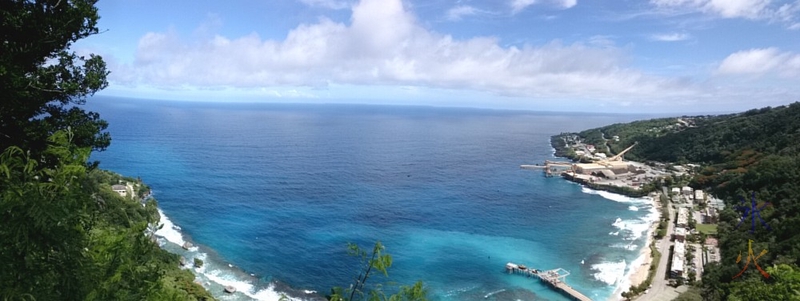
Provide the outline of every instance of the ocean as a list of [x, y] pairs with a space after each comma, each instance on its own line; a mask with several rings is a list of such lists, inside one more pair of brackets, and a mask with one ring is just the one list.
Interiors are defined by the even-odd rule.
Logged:
[[[191, 260], [196, 257], [206, 261], [202, 268], [194, 269], [200, 281], [222, 300], [276, 300], [284, 293], [299, 300], [328, 293], [332, 286], [348, 287], [359, 272], [359, 260], [347, 255], [347, 242], [355, 243], [368, 250], [379, 240], [394, 259], [387, 277], [376, 274], [368, 280], [389, 290], [423, 280], [432, 300], [568, 300], [565, 296], [530, 278], [505, 273], [505, 263], [514, 262], [542, 270], [562, 268], [570, 273], [565, 282], [595, 300], [617, 299], [645, 243], [647, 226], [658, 217], [650, 201], [590, 190], [559, 178], [545, 178], [542, 172], [520, 169], [519, 164], [535, 164], [554, 157], [549, 141], [551, 135], [645, 118], [650, 116], [576, 113], [553, 113], [456, 108], [327, 104], [276, 104], [187, 102], [93, 97], [86, 108], [100, 113], [110, 124], [112, 144], [106, 151], [93, 153], [92, 159], [100, 161], [100, 167], [141, 179], [151, 186], [160, 208], [165, 226], [158, 232], [160, 245]], [[223, 285], [236, 286], [237, 294], [222, 293]], [[188, 240], [197, 246], [186, 251], [179, 246]]]

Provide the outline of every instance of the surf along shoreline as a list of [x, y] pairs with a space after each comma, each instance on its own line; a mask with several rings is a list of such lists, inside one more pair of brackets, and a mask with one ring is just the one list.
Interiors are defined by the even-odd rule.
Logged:
[[[190, 263], [184, 268], [193, 272], [197, 278], [195, 282], [199, 283], [217, 298], [228, 300], [279, 300], [283, 295], [290, 300], [325, 300], [318, 292], [294, 288], [287, 284], [275, 279], [263, 277], [250, 273], [226, 261], [215, 253], [213, 249], [194, 243], [189, 235], [182, 232], [181, 228], [173, 223], [161, 208], [159, 208], [160, 222], [164, 226], [155, 233], [161, 248], [185, 258], [187, 262], [192, 262], [196, 258], [201, 260], [205, 263], [200, 267], [192, 267]], [[652, 261], [652, 255], [649, 247], [652, 243], [656, 223], [650, 224], [647, 230], [644, 245], [636, 257], [624, 270], [624, 274], [615, 284], [613, 293], [608, 299], [618, 300], [621, 292], [625, 291], [647, 279], [649, 266]], [[637, 195], [629, 195], [608, 189], [601, 189], [588, 185], [581, 185], [593, 191], [589, 194], [596, 194], [600, 191], [622, 197], [641, 200], [647, 199]], [[236, 287], [236, 292], [232, 294], [223, 293], [226, 286]], [[658, 208], [657, 199], [649, 198], [654, 208]], [[182, 248], [187, 241], [193, 244], [187, 249]], [[606, 199], [616, 201], [615, 198], [601, 195]], [[554, 150], [553, 155], [557, 157], [557, 150], [553, 144]]]
[[[159, 206], [158, 210], [160, 227], [155, 233], [158, 245], [164, 250], [182, 257], [188, 263], [181, 268], [191, 271], [195, 276], [195, 282], [204, 287], [214, 298], [222, 300], [286, 300], [293, 301], [297, 300], [320, 301], [327, 300], [316, 291], [293, 288], [288, 284], [276, 279], [264, 277], [250, 273], [237, 266], [230, 263], [220, 256], [212, 249], [200, 244], [195, 243], [188, 234], [182, 232], [182, 228], [174, 223]], [[191, 264], [196, 258], [202, 261], [202, 266], [195, 266]], [[227, 286], [235, 288], [235, 292], [231, 293], [225, 292]], [[148, 197], [153, 198], [154, 193], [152, 189]]]
[[[659, 200], [657, 193], [649, 193], [642, 190], [635, 190], [628, 187], [623, 187], [593, 183], [565, 174], [561, 175], [563, 179], [579, 184], [583, 187], [595, 192], [602, 191], [622, 197], [641, 199], [648, 199], [653, 208], [654, 217], [648, 219], [650, 223], [646, 232], [645, 242], [638, 255], [630, 264], [623, 279], [624, 282], [618, 284], [609, 300], [620, 300], [623, 292], [628, 291], [633, 287], [638, 286], [652, 278], [651, 274], [656, 274], [655, 270], [651, 268], [654, 261], [653, 247], [654, 242], [654, 238], [662, 213], [656, 208], [660, 208]], [[576, 155], [563, 139], [564, 134], [551, 136], [550, 144], [553, 150], [552, 156], [557, 159], [568, 159], [576, 163], [581, 162], [581, 158]], [[630, 161], [629, 162], [641, 164], [642, 163]]]

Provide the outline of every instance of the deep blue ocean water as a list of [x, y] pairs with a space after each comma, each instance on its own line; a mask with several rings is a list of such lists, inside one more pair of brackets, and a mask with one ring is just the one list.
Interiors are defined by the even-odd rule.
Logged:
[[[541, 172], [520, 169], [519, 164], [535, 164], [554, 157], [548, 138], [554, 134], [640, 119], [644, 116], [529, 112], [450, 108], [342, 105], [199, 103], [94, 97], [88, 106], [110, 122], [112, 146], [92, 156], [103, 168], [142, 179], [151, 186], [168, 223], [161, 232], [164, 247], [188, 257], [204, 258], [206, 265], [197, 271], [203, 283], [222, 299], [275, 299], [278, 291], [308, 290], [326, 293], [331, 286], [347, 286], [357, 274], [357, 260], [346, 255], [346, 242], [355, 242], [368, 249], [379, 239], [394, 258], [388, 281], [405, 285], [423, 279], [434, 300], [567, 300], [564, 296], [529, 278], [503, 273], [506, 262], [522, 263], [538, 269], [564, 268], [571, 273], [566, 282], [597, 301], [610, 298], [618, 287], [627, 285], [625, 277], [644, 244], [644, 232], [654, 217], [652, 205], [647, 201], [591, 191], [559, 178], [545, 178]], [[185, 252], [175, 245], [188, 239], [200, 247]], [[221, 285], [235, 285], [240, 291], [234, 295], [221, 295]], [[369, 281], [382, 282], [388, 279], [377, 275]]]

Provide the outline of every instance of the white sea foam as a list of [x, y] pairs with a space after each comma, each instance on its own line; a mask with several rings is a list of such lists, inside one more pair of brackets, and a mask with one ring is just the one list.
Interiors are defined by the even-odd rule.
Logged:
[[631, 251], [636, 250], [637, 247], [638, 246], [632, 243], [617, 243], [615, 244], [610, 245], [610, 247], [615, 248], [621, 249], [625, 249]]
[[[276, 291], [275, 291], [274, 287], [270, 285], [268, 288], [262, 289], [252, 294], [246, 294], [256, 300], [275, 300], [277, 301], [281, 299], [282, 295]], [[285, 300], [299, 301], [300, 299], [292, 298], [287, 296]]]
[[603, 197], [604, 198], [617, 202], [626, 203], [640, 203], [649, 202], [649, 199], [643, 198], [634, 198], [626, 196], [605, 191], [597, 191], [597, 194]]
[[231, 286], [236, 288], [237, 292], [240, 292], [247, 295], [247, 292], [252, 292], [253, 286], [251, 283], [237, 279], [232, 274], [225, 273], [220, 270], [212, 270], [202, 274], [210, 280], [218, 284], [225, 286]]
[[165, 215], [161, 209], [157, 209], [160, 216], [160, 220], [162, 225], [161, 229], [157, 230], [155, 234], [160, 237], [162, 237], [168, 241], [181, 246], [185, 243], [181, 233], [179, 231], [180, 228], [173, 224], [171, 220]]
[[619, 296], [623, 292], [629, 290], [632, 284], [631, 281], [631, 277], [642, 264], [644, 263], [646, 254], [642, 251], [641, 255], [631, 262], [626, 271], [622, 279], [618, 283], [616, 287], [612, 296]]
[[[659, 214], [657, 209], [650, 197], [638, 198], [633, 198], [604, 191], [599, 191], [582, 187], [582, 193], [598, 195], [604, 198], [616, 202], [630, 204], [628, 210], [632, 211], [649, 210], [646, 215], [636, 219], [630, 220], [624, 220], [621, 218], [617, 217], [611, 225], [619, 230], [610, 232], [609, 235], [619, 235], [622, 231], [625, 243], [619, 243], [611, 245], [612, 248], [618, 248], [633, 251], [637, 250], [637, 245], [632, 242], [639, 239], [649, 230], [652, 223], [659, 219]], [[591, 269], [596, 272], [593, 274], [594, 278], [615, 287], [615, 291], [612, 296], [618, 296], [624, 290], [628, 289], [630, 285], [630, 276], [635, 270], [644, 260], [644, 252], [629, 265], [626, 264], [624, 260], [620, 262], [607, 262], [593, 265]], [[647, 248], [647, 241], [643, 246]]]
[[489, 293], [484, 296], [484, 300], [485, 299], [493, 295], [498, 293], [503, 292], [506, 290], [504, 289], [499, 289], [501, 290], [494, 291]]
[[[219, 286], [231, 286], [235, 288], [240, 297], [235, 299], [239, 300], [240, 298], [263, 301], [276, 301], [281, 299], [282, 294], [276, 291], [272, 283], [266, 288], [258, 289], [252, 281], [256, 281], [256, 277], [250, 280], [238, 278], [235, 273], [233, 273], [228, 270], [219, 268], [220, 263], [210, 262], [207, 253], [197, 251], [199, 247], [193, 246], [182, 255], [187, 258], [187, 265], [191, 266], [194, 258], [198, 258], [204, 261], [204, 265], [192, 269], [198, 277], [197, 281], [207, 289], [212, 290], [220, 290], [222, 289], [212, 287], [210, 281]], [[159, 209], [158, 209], [163, 227], [156, 232], [156, 235], [178, 246], [183, 246], [185, 242], [183, 236], [180, 232], [180, 227], [176, 225]], [[228, 268], [232, 268], [234, 266], [227, 264]], [[299, 300], [297, 299], [286, 297], [290, 300]], [[306, 291], [307, 294], [312, 291]]]
[[471, 291], [477, 288], [477, 286], [472, 285], [474, 286], [471, 286], [459, 288], [452, 289], [445, 292], [444, 296], [447, 297], [451, 297], [459, 295], [466, 292]]
[[[609, 235], [619, 235], [622, 231], [625, 243], [619, 243], [611, 245], [610, 247], [635, 251], [638, 247], [633, 241], [640, 239], [650, 228], [653, 223], [659, 219], [659, 214], [653, 200], [649, 197], [641, 198], [633, 198], [603, 191], [597, 191], [583, 187], [582, 192], [589, 194], [599, 195], [606, 199], [617, 202], [631, 204], [628, 208], [631, 211], [647, 210], [647, 214], [636, 219], [628, 220], [624, 220], [621, 218], [617, 217], [611, 225], [619, 230], [610, 232]], [[597, 264], [592, 266], [592, 270], [596, 271], [593, 275], [594, 278], [615, 287], [612, 296], [618, 296], [623, 291], [629, 289], [630, 285], [630, 278], [635, 269], [645, 261], [643, 251], [635, 260], [628, 265], [624, 260], [620, 262], [608, 262]], [[645, 241], [644, 248], [646, 248], [649, 241]]]
[[651, 201], [649, 197], [645, 197], [639, 198], [630, 197], [606, 191], [598, 190], [591, 189], [586, 187], [582, 187], [581, 192], [588, 194], [598, 195], [606, 199], [617, 202], [624, 203], [633, 203], [635, 204], [650, 203]]
[[[275, 290], [274, 286], [271, 285], [266, 288], [258, 290], [255, 289], [255, 285], [247, 281], [242, 280], [231, 274], [220, 270], [213, 270], [203, 274], [207, 278], [211, 281], [223, 286], [231, 286], [235, 288], [237, 292], [242, 294], [255, 300], [264, 301], [280, 300], [281, 294]], [[290, 300], [298, 300], [291, 298], [286, 297]]]
[[642, 236], [649, 228], [650, 223], [643, 219], [629, 220], [622, 221], [618, 217], [617, 221], [612, 225], [614, 226], [622, 231], [626, 234], [624, 237], [625, 240], [636, 240], [642, 237]]
[[596, 280], [601, 281], [609, 285], [613, 285], [617, 284], [623, 280], [625, 275], [626, 267], [627, 267], [626, 262], [623, 260], [619, 262], [606, 262], [592, 265], [591, 270], [596, 271], [593, 276]]
[[583, 193], [590, 194], [595, 194], [595, 195], [599, 194], [598, 191], [591, 189], [590, 189], [586, 187], [582, 187], [581, 190]]
[[[653, 222], [658, 220], [659, 216], [657, 209], [653, 206], [649, 205], [648, 214], [639, 218], [631, 220], [624, 220], [618, 217], [612, 224], [612, 226], [620, 230], [616, 232], [610, 232], [619, 234], [621, 230], [625, 235], [623, 236], [625, 240], [636, 240], [642, 237], [650, 227]], [[650, 204], [651, 200], [648, 198], [638, 199], [630, 198], [624, 197], [618, 199], [626, 198], [629, 200], [639, 202], [647, 202]], [[634, 211], [639, 211], [639, 206], [630, 205], [628, 209]]]

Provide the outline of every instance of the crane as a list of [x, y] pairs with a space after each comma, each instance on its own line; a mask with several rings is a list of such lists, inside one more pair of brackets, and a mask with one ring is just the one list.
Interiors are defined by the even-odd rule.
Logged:
[[595, 162], [596, 163], [602, 165], [606, 167], [609, 167], [611, 161], [621, 161], [624, 154], [630, 150], [639, 143], [638, 142], [638, 141], [633, 144], [627, 148], [616, 155], [612, 157], [602, 160]]
[[636, 142], [627, 148], [616, 155], [612, 157], [607, 159], [607, 161], [621, 161], [623, 155], [630, 150], [639, 143], [638, 142], [638, 141]]

